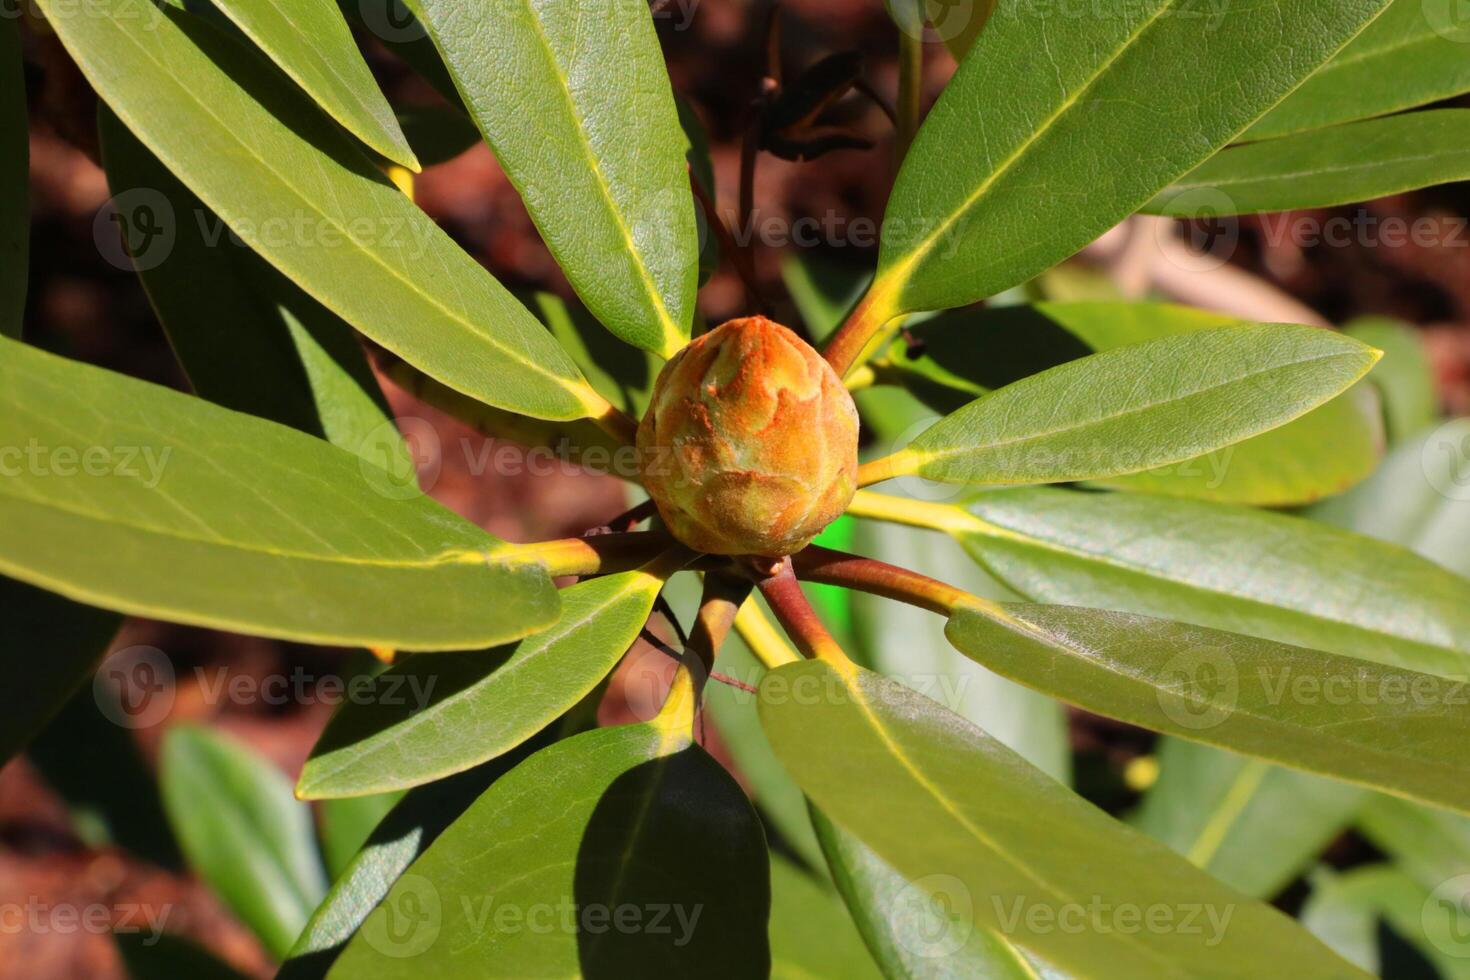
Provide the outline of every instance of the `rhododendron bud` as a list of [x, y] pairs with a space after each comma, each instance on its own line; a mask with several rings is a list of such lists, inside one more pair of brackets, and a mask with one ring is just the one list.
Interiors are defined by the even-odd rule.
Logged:
[[826, 360], [790, 330], [761, 316], [733, 320], [692, 341], [666, 365], [656, 381], [650, 405], [636, 436], [643, 482], [673, 534], [691, 548], [705, 553], [778, 557], [798, 551], [847, 508], [856, 489], [858, 416], [850, 394]]

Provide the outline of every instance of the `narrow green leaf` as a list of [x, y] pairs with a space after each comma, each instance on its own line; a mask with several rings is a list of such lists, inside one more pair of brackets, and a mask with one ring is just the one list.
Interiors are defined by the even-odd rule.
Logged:
[[[1039, 772], [976, 728], [899, 684], [854, 667], [841, 673], [821, 660], [784, 666], [766, 676], [761, 689], [761, 717], [779, 756], [819, 808], [922, 890], [950, 897], [950, 909], [1065, 971], [1092, 977], [1193, 976], [1248, 976], [1341, 977], [1359, 975], [1277, 911], [1230, 890], [1153, 840], [1115, 821]], [[1159, 927], [1126, 929], [1100, 908], [1162, 908], [1178, 916], [1186, 904], [1204, 919], [1198, 930]], [[1060, 928], [1069, 919], [1081, 927]]]
[[284, 4], [274, 0], [214, 0], [216, 6], [334, 119], [383, 157], [416, 172], [421, 168], [392, 112], [355, 43], [346, 22], [335, 4], [327, 1]]
[[1133, 823], [1229, 885], [1257, 898], [1272, 898], [1307, 867], [1337, 835], [1348, 826], [1367, 792], [1358, 787], [1284, 768], [1194, 742], [1167, 737], [1160, 740], [1157, 752], [1160, 777], [1145, 797]]
[[946, 633], [957, 648], [1000, 674], [1094, 713], [1311, 772], [1470, 812], [1470, 790], [1458, 749], [1470, 735], [1470, 684], [1232, 633], [1131, 614], [1064, 606], [1009, 603], [959, 607], [950, 618]]
[[1036, 969], [1023, 953], [995, 932], [975, 927], [970, 917], [964, 914], [968, 895], [951, 887], [925, 888], [922, 883], [910, 883], [853, 835], [845, 832], [813, 807], [812, 816], [836, 885], [871, 955], [886, 977], [918, 980], [936, 975], [948, 977], [983, 977], [987, 980], [1035, 980]]
[[640, 571], [600, 577], [571, 587], [562, 593], [562, 615], [554, 626], [514, 645], [488, 650], [411, 657], [378, 676], [359, 698], [347, 700], [332, 718], [303, 769], [297, 791], [303, 799], [357, 796], [420, 785], [468, 769], [516, 747], [580, 701], [611, 671], [642, 630], [664, 581], [661, 576]]
[[1037, 488], [980, 494], [970, 507], [981, 523], [962, 535], [962, 545], [1002, 582], [1032, 601], [1105, 608], [1188, 622], [1432, 674], [1459, 676], [1470, 672], [1470, 587], [1464, 580], [1403, 549], [1303, 519], [1246, 508], [1182, 500]]
[[528, 305], [561, 345], [597, 392], [617, 407], [636, 418], [641, 418], [650, 398], [654, 382], [663, 363], [656, 355], [632, 348], [610, 335], [581, 304], [570, 303], [552, 294], [537, 291], [530, 299]]
[[831, 977], [846, 980], [877, 980], [880, 976], [847, 912], [833, 894], [817, 880], [791, 863], [773, 854], [771, 860], [771, 910], [769, 931], [772, 961], [771, 980], [807, 980], [814, 977]]
[[925, 431], [891, 459], [884, 476], [911, 474], [946, 482], [978, 484], [1023, 484], [1106, 478], [1189, 460], [1290, 422], [1348, 388], [1368, 371], [1378, 356], [1374, 350], [1339, 334], [1307, 327], [1245, 325], [1200, 331], [1111, 350], [1056, 367], [985, 395]]
[[394, 473], [412, 474], [414, 463], [392, 422], [388, 406], [352, 329], [244, 246], [232, 241], [220, 219], [182, 185], [104, 105], [98, 114], [101, 147], [115, 211], [138, 272], [177, 357], [197, 394], [225, 407], [275, 421], [321, 437]]
[[[1388, 0], [1342, 0], [1327, 7], [1298, 0], [1218, 5], [1208, 10], [1187, 0], [1147, 0], [1099, 17], [1001, 4], [924, 124], [895, 184], [886, 215], [874, 301], [878, 310], [892, 314], [963, 306], [1023, 282], [1078, 250], [1220, 149], [1323, 64], [1388, 5]], [[1022, 78], [1042, 79], [1035, 85], [1017, 85]]]
[[1432, 425], [1439, 416], [1437, 382], [1432, 361], [1417, 329], [1388, 317], [1362, 317], [1344, 327], [1346, 334], [1385, 352], [1384, 356], [1369, 374], [1369, 379], [1381, 394], [1389, 445], [1395, 446], [1421, 433]]
[[[375, 41], [381, 44], [422, 77], [446, 102], [450, 108], [460, 113], [473, 129], [452, 79], [425, 27], [402, 0], [338, 0], [338, 6], [347, 19], [358, 26]], [[479, 130], [474, 130], [473, 142], [480, 142]], [[419, 152], [421, 162], [428, 163]]]
[[1446, 99], [1470, 91], [1470, 64], [1465, 57], [1466, 44], [1470, 42], [1470, 21], [1456, 14], [1454, 4], [1437, 0], [1395, 0], [1381, 17], [1242, 136], [1247, 140], [1264, 139], [1394, 112]]
[[[499, 780], [404, 873], [344, 950], [329, 976], [395, 978], [573, 976], [765, 976], [771, 967], [766, 933], [769, 898], [768, 860], [758, 819], [736, 782], [700, 748], [652, 723], [591, 731], [545, 749]], [[417, 927], [406, 933], [400, 926], [407, 913]]]
[[[1180, 217], [1221, 216], [1328, 207], [1364, 201], [1444, 183], [1470, 179], [1470, 109], [1441, 109], [1346, 124], [1327, 129], [1226, 149], [1160, 192], [1143, 210], [1150, 213]], [[1400, 234], [1400, 245], [1408, 243], [1410, 231], [1406, 226]]]
[[620, 338], [668, 357], [689, 341], [697, 283], [698, 245], [678, 115], [647, 5], [635, 3], [578, 4], [573, 0], [530, 0], [471, 5], [454, 0], [413, 0], [413, 6], [435, 41], [467, 105], [563, 270], [590, 310]]
[[[1093, 352], [1240, 323], [1237, 318], [1171, 304], [1093, 301], [1044, 303], [995, 309], [976, 308], [948, 311], [908, 328], [922, 346], [914, 353], [896, 343], [883, 370], [941, 412], [947, 412], [988, 391]], [[1150, 471], [1106, 479], [1104, 485], [1118, 489], [1267, 506], [1302, 505], [1342, 491], [1368, 477], [1382, 455], [1383, 427], [1379, 401], [1363, 382], [1291, 423], [1209, 454]]]
[[165, 735], [160, 762], [160, 778], [169, 818], [189, 862], [274, 955], [282, 956], [290, 947], [327, 888], [315, 846], [309, 808], [292, 797], [288, 780], [267, 762], [241, 746], [204, 728], [178, 725]]
[[[1336, 876], [1321, 870], [1314, 878], [1314, 890], [1302, 912], [1303, 923], [1345, 956], [1382, 976], [1435, 976], [1443, 980], [1464, 980], [1470, 976], [1470, 911], [1466, 911], [1463, 887], [1433, 893], [1399, 870], [1387, 865], [1366, 865]], [[1408, 948], [1395, 950], [1393, 943]]]
[[374, 829], [402, 798], [403, 793], [385, 793], [368, 796], [323, 801], [319, 808], [319, 834], [322, 852], [329, 876], [334, 882], [350, 867], [354, 859], [372, 835]]
[[20, 18], [16, 16], [0, 17], [0, 335], [20, 337], [27, 290], [29, 243], [29, 129], [20, 35]]
[[1441, 810], [1415, 805], [1388, 796], [1374, 796], [1363, 809], [1358, 820], [1358, 826], [1374, 845], [1393, 858], [1396, 864], [1426, 889], [1436, 889], [1447, 880], [1470, 873], [1470, 818]]
[[1395, 449], [1371, 478], [1351, 492], [1311, 508], [1307, 513], [1317, 520], [1403, 546], [1465, 577], [1470, 578], [1470, 500], [1470, 420], [1460, 419], [1446, 423]]
[[[492, 783], [547, 743], [540, 737], [506, 755], [468, 771], [409, 791], [377, 826], [347, 867], [339, 874], [327, 896], [318, 905], [278, 974], [278, 980], [322, 980], [343, 948], [401, 875]], [[416, 928], [421, 921], [416, 914], [409, 924]]]
[[465, 649], [518, 639], [554, 622], [560, 603], [543, 567], [512, 562], [508, 547], [365, 461], [300, 432], [0, 338], [0, 488], [0, 572], [90, 604], [127, 613], [307, 642], [414, 649]]
[[67, 601], [61, 597], [0, 576], [0, 606], [7, 612], [0, 620], [0, 656], [4, 657], [7, 679], [0, 696], [0, 766], [9, 760], [40, 732], [93, 671], [119, 626], [119, 618], [111, 613]]
[[61, 40], [100, 95], [147, 147], [247, 243], [311, 295], [368, 336], [450, 387], [500, 408], [540, 418], [569, 419], [601, 415], [607, 407], [535, 319], [385, 178], [352, 141], [273, 69], [263, 69], [257, 54], [209, 23], [169, 7], [147, 7], [142, 17], [124, 0], [98, 0], [84, 17], [53, 8], [62, 0], [40, 0]]

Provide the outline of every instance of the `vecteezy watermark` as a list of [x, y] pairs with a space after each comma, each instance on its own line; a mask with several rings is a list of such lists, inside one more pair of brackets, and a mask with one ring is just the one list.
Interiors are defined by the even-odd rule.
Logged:
[[1444, 39], [1460, 43], [1470, 43], [1470, 3], [1465, 0], [1421, 0], [1421, 9], [1426, 22], [1435, 33]]
[[69, 935], [84, 933], [96, 935], [148, 933], [141, 943], [151, 947], [157, 943], [173, 910], [173, 904], [123, 903], [51, 903], [30, 895], [25, 902], [0, 902], [0, 935], [15, 935], [23, 933]]
[[[437, 682], [435, 674], [401, 673], [342, 675], [311, 673], [298, 665], [287, 672], [263, 675], [235, 674], [226, 667], [197, 667], [189, 675], [205, 704], [264, 705], [378, 705], [423, 710], [430, 705]], [[139, 645], [122, 648], [110, 654], [99, 667], [93, 678], [93, 697], [101, 713], [118, 726], [137, 730], [161, 724], [170, 714], [176, 698], [177, 672], [170, 658], [156, 647]]]
[[381, 954], [395, 958], [412, 958], [434, 947], [448, 919], [457, 918], [455, 935], [481, 936], [493, 933], [500, 936], [601, 935], [611, 932], [665, 937], [672, 947], [683, 948], [693, 940], [705, 906], [674, 903], [621, 903], [613, 904], [580, 902], [568, 895], [552, 901], [525, 903], [503, 901], [492, 895], [459, 895], [457, 902], [446, 903], [430, 879], [412, 873], [400, 877], [380, 907], [363, 924], [360, 931], [365, 941]]
[[1218, 726], [1230, 717], [1238, 704], [1240, 689], [1239, 671], [1234, 660], [1221, 648], [1201, 646], [1178, 652], [1163, 665], [1156, 680], [1156, 695], [1160, 708], [1168, 718], [1184, 729], [1203, 730]]
[[1470, 418], [1459, 418], [1443, 424], [1426, 439], [1421, 450], [1421, 466], [1426, 479], [1433, 488], [1446, 499], [1459, 502], [1470, 501]]
[[1203, 946], [1213, 947], [1222, 942], [1235, 910], [1234, 904], [1221, 906], [1210, 903], [1153, 903], [1145, 905], [1126, 902], [1111, 902], [1096, 894], [1086, 902], [1049, 903], [1032, 901], [1023, 895], [1006, 900], [999, 896], [991, 896], [993, 909], [1003, 934], [1050, 934], [1059, 932], [1071, 935], [1088, 933], [1128, 935], [1149, 934], [1203, 936]]
[[912, 954], [925, 959], [937, 959], [949, 956], [964, 948], [974, 930], [974, 906], [971, 892], [961, 879], [948, 874], [931, 874], [909, 882], [894, 898], [886, 914], [890, 929], [899, 944]]
[[[45, 14], [47, 21], [53, 23], [84, 18], [103, 19], [124, 23], [141, 22], [144, 30], [154, 30], [160, 19], [165, 16], [165, 5], [149, 0], [52, 0], [46, 5]], [[0, 0], [0, 19], [22, 16], [22, 0]]]
[[0, 478], [14, 478], [25, 476], [40, 478], [69, 478], [80, 477], [136, 480], [144, 487], [151, 490], [160, 484], [173, 447], [139, 446], [101, 446], [48, 445], [35, 438], [31, 438], [23, 445], [0, 445]]
[[1347, 669], [1325, 674], [1300, 672], [1287, 665], [1258, 668], [1256, 680], [1268, 703], [1272, 705], [1393, 707], [1470, 706], [1470, 685], [1466, 679], [1388, 670]]
[[1421, 907], [1421, 924], [1425, 937], [1439, 950], [1449, 956], [1460, 959], [1470, 959], [1470, 874], [1462, 874], [1446, 880], [1434, 888]]
[[355, 247], [399, 252], [410, 262], [424, 258], [431, 226], [416, 223], [406, 214], [372, 216], [361, 214], [336, 219], [316, 211], [298, 210], [261, 218], [241, 216], [228, 224], [208, 210], [196, 207], [180, 215], [169, 198], [154, 188], [140, 187], [119, 192], [99, 209], [93, 220], [94, 243], [105, 260], [119, 270], [147, 272], [160, 266], [173, 254], [181, 234], [187, 232], [193, 242], [205, 248], [230, 248], [263, 250]]

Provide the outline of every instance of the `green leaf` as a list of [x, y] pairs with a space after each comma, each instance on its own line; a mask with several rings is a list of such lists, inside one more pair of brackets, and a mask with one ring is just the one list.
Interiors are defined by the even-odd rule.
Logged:
[[771, 980], [807, 980], [814, 977], [831, 977], [846, 980], [877, 980], [880, 976], [847, 912], [832, 893], [817, 880], [791, 863], [773, 854], [771, 858], [771, 910], [769, 931], [772, 961]]
[[1424, 431], [1439, 418], [1438, 393], [1433, 364], [1417, 329], [1389, 317], [1363, 317], [1350, 323], [1344, 328], [1347, 334], [1364, 343], [1384, 351], [1384, 356], [1368, 375], [1382, 397], [1389, 445], [1395, 446]]
[[1111, 350], [1056, 367], [985, 395], [936, 424], [887, 461], [882, 476], [916, 475], [945, 482], [980, 484], [1020, 484], [1106, 478], [1188, 460], [1290, 422], [1348, 388], [1369, 370], [1378, 355], [1371, 348], [1337, 334], [1308, 327], [1242, 325], [1200, 331]]
[[284, 4], [271, 0], [214, 0], [215, 5], [332, 117], [384, 158], [414, 171], [421, 169], [393, 113], [354, 42], [349, 27], [335, 4], [326, 1]]
[[1470, 689], [1464, 681], [1378, 666], [1360, 660], [1216, 630], [1125, 613], [1063, 606], [1011, 603], [959, 607], [950, 618], [946, 633], [957, 648], [1002, 675], [1097, 714], [1308, 771], [1470, 812], [1470, 789], [1456, 748], [1470, 735]]
[[581, 304], [568, 302], [550, 293], [536, 292], [528, 304], [598, 393], [618, 408], [637, 418], [641, 418], [649, 402], [654, 382], [663, 364], [657, 355], [631, 348], [609, 334]]
[[[1302, 922], [1346, 957], [1386, 976], [1436, 976], [1444, 980], [1465, 980], [1470, 974], [1465, 958], [1470, 955], [1470, 914], [1465, 911], [1463, 891], [1430, 892], [1398, 869], [1385, 865], [1366, 865], [1336, 876], [1321, 870], [1314, 878], [1314, 891], [1302, 911]], [[1412, 955], [1402, 972], [1396, 969], [1394, 951], [1388, 939], [1405, 944]]]
[[[1364, 201], [1440, 184], [1470, 179], [1466, 156], [1470, 148], [1470, 109], [1439, 109], [1353, 123], [1225, 150], [1162, 191], [1143, 209], [1149, 213], [1181, 217], [1211, 217], [1327, 207]], [[1406, 225], [1398, 235], [1400, 245], [1408, 243], [1410, 230]]]
[[1133, 823], [1230, 886], [1257, 898], [1272, 898], [1304, 870], [1349, 823], [1367, 793], [1360, 788], [1184, 740], [1165, 737], [1158, 744], [1159, 779], [1146, 795]]
[[[887, 363], [897, 379], [944, 413], [985, 392], [1093, 352], [1239, 323], [1238, 318], [1170, 304], [1118, 302], [1047, 302], [1032, 306], [948, 311], [908, 329], [922, 345], [915, 357], [896, 343]], [[1337, 493], [1367, 478], [1380, 458], [1383, 436], [1379, 402], [1362, 382], [1291, 423], [1209, 454], [1150, 471], [1107, 479], [1104, 485], [1118, 489], [1267, 506], [1300, 505]]]
[[[461, 114], [473, 129], [450, 74], [423, 25], [402, 0], [338, 0], [338, 7], [345, 16], [421, 76], [447, 102], [449, 107]], [[480, 142], [479, 132], [474, 129], [473, 142]], [[428, 161], [419, 153], [420, 160], [428, 166]]]
[[1328, 7], [1288, 0], [1273, 0], [1265, 6], [1231, 3], [1206, 10], [1185, 0], [1145, 0], [1101, 18], [1001, 4], [918, 134], [895, 185], [885, 218], [878, 276], [871, 299], [879, 311], [894, 314], [962, 306], [1022, 283], [1080, 249], [1225, 145], [1332, 56], [1388, 4], [1388, 0], [1343, 0]]
[[1242, 137], [1248, 140], [1263, 139], [1385, 114], [1446, 99], [1470, 91], [1470, 64], [1463, 55], [1470, 40], [1470, 22], [1456, 16], [1453, 4], [1421, 0], [1395, 0], [1376, 21], [1272, 111], [1256, 122]]
[[254, 52], [205, 21], [171, 8], [147, 8], [143, 17], [124, 0], [98, 0], [83, 18], [55, 8], [61, 0], [40, 0], [61, 40], [99, 94], [146, 146], [248, 244], [312, 296], [369, 337], [451, 387], [500, 408], [542, 418], [569, 419], [602, 415], [607, 407], [529, 313], [386, 179], [351, 140]]
[[335, 882], [351, 865], [353, 860], [371, 836], [374, 829], [401, 799], [403, 793], [386, 793], [367, 796], [323, 801], [319, 809], [319, 833], [321, 846], [329, 877]]
[[1229, 505], [1122, 494], [1083, 493], [1037, 488], [979, 494], [970, 507], [979, 522], [959, 532], [965, 549], [1010, 588], [1033, 601], [1105, 608], [1188, 622], [1432, 674], [1460, 676], [1470, 667], [1470, 588], [1464, 580], [1403, 549], [1299, 518]]
[[911, 882], [895, 871], [853, 835], [841, 829], [813, 807], [812, 820], [825, 851], [834, 880], [867, 947], [885, 976], [894, 978], [959, 977], [983, 977], [989, 980], [1035, 980], [1036, 970], [1023, 953], [995, 932], [975, 927], [964, 911], [968, 895], [944, 884], [932, 890]]
[[29, 242], [29, 129], [23, 68], [19, 16], [0, 17], [0, 335], [19, 338], [21, 332], [27, 289]]
[[1392, 857], [1395, 863], [1426, 889], [1436, 889], [1445, 881], [1466, 873], [1470, 866], [1470, 819], [1458, 814], [1416, 805], [1387, 796], [1373, 796], [1362, 810], [1358, 822], [1360, 830], [1380, 850]]
[[698, 243], [684, 155], [685, 145], [652, 19], [645, 5], [622, 3], [580, 5], [568, 0], [535, 0], [471, 5], [452, 0], [412, 0], [414, 8], [433, 37], [467, 105], [558, 262], [589, 309], [620, 338], [668, 358], [689, 341], [697, 285]]
[[410, 657], [377, 677], [360, 697], [346, 701], [331, 720], [304, 767], [296, 792], [304, 799], [355, 796], [420, 785], [468, 769], [516, 747], [580, 701], [610, 672], [636, 639], [664, 582], [660, 574], [632, 572], [598, 578], [568, 588], [562, 595], [562, 615], [554, 626], [514, 645], [488, 650]]
[[1469, 579], [1470, 575], [1470, 491], [1470, 420], [1459, 418], [1396, 448], [1370, 479], [1346, 494], [1315, 506], [1307, 512], [1313, 519], [1403, 546]]
[[7, 680], [0, 694], [0, 766], [11, 759], [44, 727], [86, 680], [106, 650], [119, 625], [119, 618], [111, 613], [67, 601], [61, 597], [0, 576], [0, 605], [7, 613], [0, 621], [0, 653], [5, 659]]
[[[852, 666], [840, 672], [823, 661], [785, 665], [767, 676], [761, 687], [761, 717], [779, 756], [818, 807], [921, 889], [950, 898], [949, 908], [1064, 971], [1092, 977], [1193, 976], [1250, 976], [1341, 977], [1355, 974], [1280, 913], [1224, 887], [1158, 843], [1119, 823], [1046, 777], [978, 729], [899, 684]], [[1229, 927], [1123, 929], [1097, 908], [1178, 908], [1187, 904], [1206, 917], [1230, 911]], [[1082, 928], [1058, 928], [1070, 919]]]
[[[704, 750], [654, 723], [590, 731], [545, 749], [499, 780], [408, 869], [344, 950], [329, 975], [339, 977], [567, 976], [764, 976], [771, 967], [765, 927], [769, 906], [768, 861], [758, 819], [737, 784]], [[404, 934], [403, 921], [422, 926]]]
[[315, 910], [278, 974], [278, 980], [322, 980], [343, 948], [405, 870], [499, 777], [512, 769], [546, 742], [540, 737], [506, 755], [469, 771], [408, 791], [400, 802], [373, 830], [366, 843], [336, 879], [330, 891]]
[[[1071, 753], [1065, 714], [1060, 704], [994, 673], [958, 653], [944, 636], [943, 621], [923, 609], [864, 593], [851, 593], [855, 624], [853, 653], [863, 666], [903, 682], [975, 724], [1047, 774], [1065, 784], [1071, 779]], [[973, 594], [996, 600], [1015, 598], [1013, 594], [980, 570], [951, 539], [887, 523], [862, 522], [853, 551], [903, 568], [916, 569]]]
[[300, 432], [0, 338], [0, 461], [8, 470], [0, 485], [0, 572], [92, 605], [137, 615], [306, 642], [408, 649], [464, 649], [517, 639], [552, 623], [559, 600], [542, 565], [516, 562], [509, 547], [357, 457]]
[[149, 298], [195, 391], [212, 402], [315, 434], [394, 473], [411, 474], [415, 468], [353, 330], [243, 245], [232, 242], [220, 220], [182, 184], [103, 106], [99, 112], [99, 135], [115, 212]]
[[293, 799], [288, 780], [270, 764], [243, 747], [206, 729], [180, 724], [165, 735], [160, 760], [160, 776], [167, 813], [189, 862], [276, 957], [286, 953], [327, 888], [315, 846], [308, 806]]

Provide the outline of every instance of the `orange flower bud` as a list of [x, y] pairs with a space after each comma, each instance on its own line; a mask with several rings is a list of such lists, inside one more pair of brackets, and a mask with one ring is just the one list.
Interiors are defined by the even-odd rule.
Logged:
[[819, 354], [787, 328], [760, 316], [732, 320], [688, 344], [661, 371], [637, 436], [641, 473], [646, 488], [673, 534], [692, 549], [713, 554], [779, 557], [798, 551], [847, 508], [856, 489], [858, 418], [852, 398], [839, 377]]

